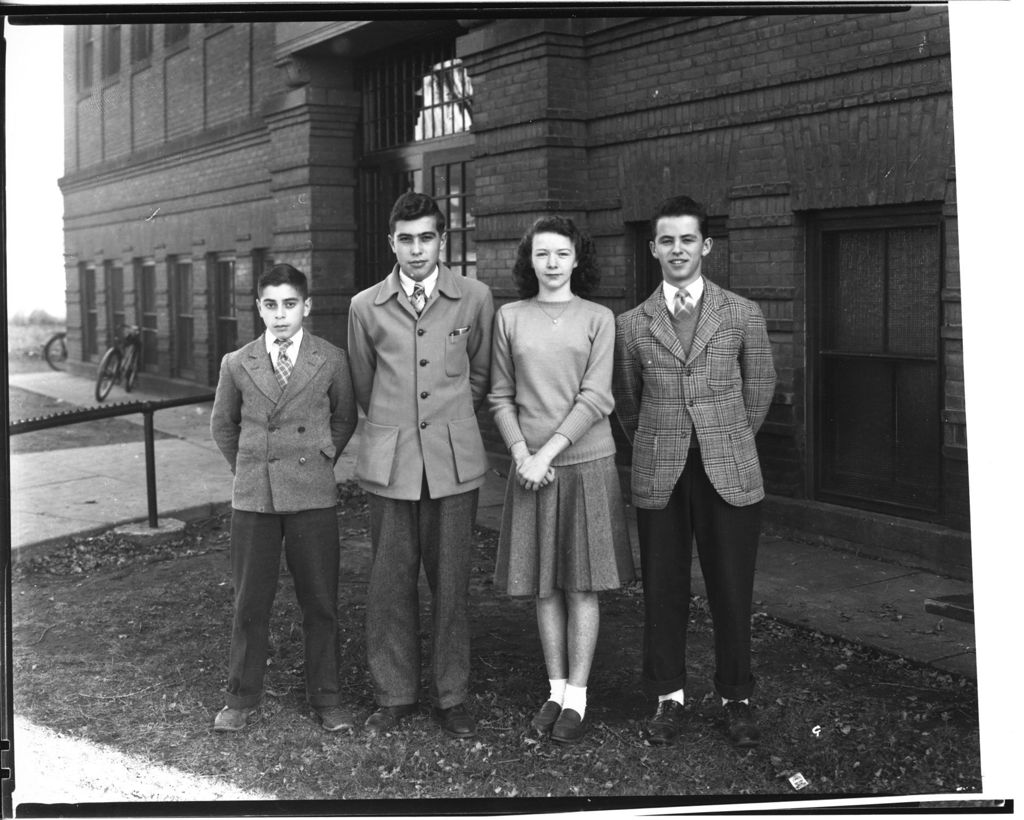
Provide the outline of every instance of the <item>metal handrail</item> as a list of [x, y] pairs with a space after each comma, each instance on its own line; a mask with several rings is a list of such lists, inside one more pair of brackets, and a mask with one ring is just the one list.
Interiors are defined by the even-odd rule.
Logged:
[[158, 529], [155, 465], [155, 436], [153, 416], [156, 411], [176, 407], [213, 401], [215, 393], [207, 393], [174, 399], [121, 402], [105, 406], [66, 411], [43, 417], [13, 421], [8, 426], [8, 435], [13, 435], [106, 418], [142, 413], [144, 417], [148, 518], [149, 528]]

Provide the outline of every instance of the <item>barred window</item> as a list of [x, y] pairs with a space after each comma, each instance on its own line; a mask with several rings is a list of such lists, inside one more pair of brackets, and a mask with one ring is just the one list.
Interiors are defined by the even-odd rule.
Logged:
[[93, 25], [82, 25], [77, 28], [78, 47], [77, 52], [77, 85], [79, 91], [85, 91], [91, 88], [93, 81], [93, 67], [95, 46], [93, 36]]
[[454, 57], [454, 43], [443, 46], [426, 47], [411, 52], [406, 48], [388, 53], [362, 64], [360, 75], [364, 109], [363, 114], [364, 151], [373, 152], [401, 145], [470, 131], [472, 123], [471, 85], [468, 74], [459, 59]]
[[135, 24], [131, 26], [131, 58], [133, 62], [136, 62], [149, 59], [151, 55], [153, 47], [153, 28], [152, 24]]
[[177, 44], [187, 39], [189, 32], [189, 24], [165, 24], [164, 29], [164, 45], [169, 46]]
[[121, 26], [117, 25], [103, 26], [103, 50], [102, 54], [103, 78], [115, 77], [120, 71], [121, 65]]

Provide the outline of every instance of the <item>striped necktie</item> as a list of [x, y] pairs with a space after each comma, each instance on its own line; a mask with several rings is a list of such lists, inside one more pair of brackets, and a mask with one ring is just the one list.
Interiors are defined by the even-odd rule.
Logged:
[[282, 389], [286, 386], [293, 367], [287, 352], [287, 348], [292, 344], [292, 340], [288, 339], [276, 339], [274, 343], [279, 346], [278, 353], [274, 369], [275, 375]]
[[425, 290], [422, 284], [416, 283], [414, 286], [413, 291], [410, 297], [410, 301], [417, 314], [419, 314], [424, 310], [426, 299]]
[[691, 314], [695, 307], [696, 303], [689, 291], [680, 288], [675, 294], [673, 314], [677, 317], [682, 318]]

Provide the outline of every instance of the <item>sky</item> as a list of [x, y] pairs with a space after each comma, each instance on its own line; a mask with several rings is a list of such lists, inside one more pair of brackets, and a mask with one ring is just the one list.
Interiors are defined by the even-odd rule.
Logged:
[[6, 174], [7, 218], [6, 251], [7, 317], [41, 308], [58, 317], [64, 317], [63, 204], [57, 180], [63, 175], [63, 44], [61, 28], [56, 26], [10, 26], [5, 22], [6, 53], [5, 90]]
[[[1019, 640], [1012, 627], [1021, 620], [1014, 604], [1021, 595], [1013, 586], [1024, 540], [1014, 512], [1020, 508], [1018, 471], [1024, 459], [1019, 419], [1024, 380], [1017, 374], [1021, 320], [1014, 289], [1024, 271], [1016, 251], [1019, 212], [1009, 204], [1022, 191], [1018, 83], [1021, 76], [1019, 35], [1024, 29], [1024, 1], [951, 0], [950, 14], [959, 242], [967, 383], [973, 550], [975, 569], [977, 648], [982, 685], [983, 769], [988, 787], [1017, 783], [1014, 755], [994, 753], [986, 728], [1002, 727], [1008, 714], [1015, 714], [1009, 662], [1017, 657], [1008, 644]], [[62, 249], [62, 203], [57, 181], [63, 172], [62, 37], [60, 27], [5, 27], [6, 55], [7, 268], [8, 316], [40, 309], [64, 316], [64, 275]]]

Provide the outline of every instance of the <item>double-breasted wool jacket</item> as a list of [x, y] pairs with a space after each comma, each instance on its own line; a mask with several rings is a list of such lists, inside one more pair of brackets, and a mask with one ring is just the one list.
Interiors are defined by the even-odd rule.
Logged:
[[491, 289], [479, 281], [459, 276], [440, 264], [436, 286], [421, 315], [417, 315], [401, 287], [397, 265], [384, 280], [353, 297], [349, 315], [348, 347], [356, 400], [366, 415], [357, 458], [356, 476], [363, 489], [391, 499], [419, 500], [425, 475], [431, 498], [440, 498], [476, 489], [483, 484], [488, 464], [476, 414], [489, 389], [491, 339], [494, 311]]
[[357, 413], [345, 351], [304, 330], [300, 352], [284, 390], [277, 381], [263, 335], [223, 357], [211, 419], [211, 435], [233, 471], [232, 507], [240, 510], [269, 513], [283, 513], [332, 507], [338, 502], [334, 466], [356, 427]]
[[763, 481], [754, 437], [766, 416], [774, 394], [776, 375], [764, 317], [758, 305], [706, 280], [695, 336], [687, 356], [676, 334], [660, 285], [645, 302], [617, 317], [613, 386], [617, 416], [633, 446], [631, 484], [634, 506], [650, 509], [664, 509], [690, 454], [691, 435], [695, 433], [706, 473], [719, 496], [734, 506], [752, 505], [764, 497]]

